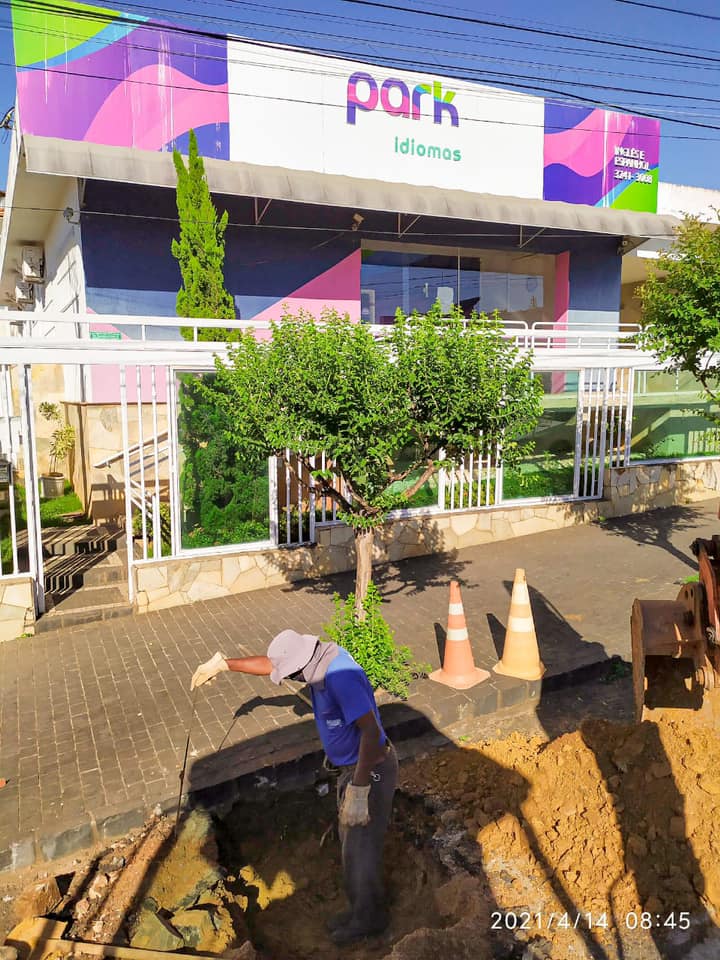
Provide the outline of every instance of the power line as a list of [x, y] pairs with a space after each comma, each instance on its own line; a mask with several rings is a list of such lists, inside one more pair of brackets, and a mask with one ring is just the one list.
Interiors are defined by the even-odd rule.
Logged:
[[[374, 38], [370, 39], [303, 29], [294, 28], [282, 31], [300, 33], [307, 36], [359, 42], [371, 46], [381, 46], [420, 51], [435, 54], [440, 53], [460, 57], [466, 60], [476, 60], [536, 67], [549, 67], [554, 70], [578, 72], [582, 68], [582, 72], [634, 79], [649, 79], [645, 74], [620, 72], [613, 69], [600, 69], [584, 66], [580, 68], [574, 65], [525, 60], [520, 61], [516, 58], [491, 56], [464, 51], [391, 41]], [[720, 83], [676, 78], [672, 84], [679, 84], [713, 88], [719, 87]], [[41, 31], [16, 24], [14, 27], [10, 25], [0, 25], [0, 29], [40, 35]], [[46, 30], [41, 32], [47, 36], [66, 37], [79, 40], [84, 39], [81, 35], [57, 31]], [[270, 29], [275, 29], [271, 24], [245, 20], [243, 25]], [[234, 23], [230, 18], [210, 16], [209, 19], [226, 23]], [[149, 50], [152, 48], [135, 43], [130, 43], [131, 48]], [[539, 50], [545, 49], [539, 45], [523, 44], [523, 46]], [[251, 3], [248, 6], [268, 9], [266, 5]], [[352, 18], [334, 16], [335, 20], [352, 21]], [[155, 7], [156, 12], [175, 12]], [[450, 64], [440, 66], [449, 70], [453, 68]], [[301, 12], [288, 7], [288, 13]], [[663, 95], [661, 91], [652, 91], [653, 95]], [[663, 61], [649, 60], [649, 63], [658, 64]], [[207, 55], [203, 55], [202, 59], [214, 59]], [[484, 37], [484, 42], [495, 39]], [[128, 7], [128, 0], [124, 0], [124, 5]], [[388, 22], [387, 26], [397, 26]], [[230, 59], [229, 62], [240, 62]]]
[[[43, 65], [33, 65], [22, 69], [101, 80], [171, 89], [168, 85], [159, 81], [126, 77], [117, 77], [71, 70], [65, 66], [56, 68]], [[345, 110], [344, 105], [290, 97], [282, 97], [228, 90], [228, 96], [234, 96], [324, 107]], [[553, 95], [563, 97], [575, 103], [593, 107], [604, 106], [623, 112], [628, 108], [618, 104], [598, 103], [579, 96], [572, 91], [545, 86], [544, 89]], [[469, 117], [464, 117], [465, 122], [544, 129], [544, 124]], [[720, 130], [718, 125], [659, 114], [651, 118], [714, 131]], [[505, 74], [490, 71], [492, 77], [512, 82], [514, 86], [537, 93], [538, 85], [524, 84]], [[717, 139], [706, 137], [694, 137], [676, 134], [666, 134], [664, 139], [710, 141]], [[197, 93], [218, 94], [210, 89], [199, 90], [195, 87], [182, 84], [173, 84], [172, 89], [191, 90]], [[511, 91], [498, 91], [494, 99], [511, 99]], [[477, 76], [460, 76], [454, 78], [476, 83], [481, 79]], [[284, 66], [283, 69], [293, 72], [320, 73], [314, 70], [305, 70]], [[652, 138], [656, 134], [636, 132], [635, 136]], [[247, 44], [270, 47], [270, 44], [255, 44], [251, 41], [241, 41]], [[586, 132], [600, 132], [602, 128], [587, 128]], [[491, 96], [484, 91], [476, 94], [479, 98]], [[2, 65], [12, 67], [12, 62], [0, 61]], [[709, 98], [701, 98], [705, 103]], [[484, 78], [487, 83], [489, 78]]]
[[[223, 5], [230, 3], [239, 6], [296, 13], [305, 19], [308, 15], [347, 21], [357, 24], [367, 25], [367, 21], [354, 17], [345, 17], [341, 15], [293, 8], [278, 7], [272, 4], [262, 4], [252, 0], [224, 0]], [[596, 32], [588, 37], [579, 37], [584, 43], [591, 39], [616, 40], [631, 41], [629, 37], [611, 34], [604, 34]], [[697, 50], [720, 55], [720, 50], [711, 50], [683, 44], [669, 44], [669, 49], [675, 48], [672, 55], [683, 55], [674, 51]], [[413, 30], [419, 30], [435, 34], [455, 36], [459, 38], [468, 39], [468, 34], [455, 31], [437, 30], [413, 26]], [[375, 21], [372, 26], [389, 26], [402, 29], [404, 25], [385, 21]], [[503, 29], [514, 29], [513, 24], [508, 21], [495, 23]], [[543, 27], [547, 25], [541, 21], [524, 20], [520, 19], [520, 23], [531, 23]], [[446, 4], [439, 3], [436, 5], [452, 10], [456, 13], [463, 8], [450, 7]], [[425, 12], [407, 8], [404, 12], [411, 15]], [[556, 36], [566, 39], [568, 35], [561, 29]], [[216, 6], [208, 0], [195, 0], [205, 5]], [[502, 43], [517, 42], [507, 39], [497, 41]], [[631, 44], [637, 49], [646, 49], [635, 44]], [[476, 11], [466, 11], [470, 13], [476, 13]], [[449, 19], [443, 15], [442, 19]], [[583, 50], [583, 55], [588, 52]]]
[[669, 13], [714, 21], [720, 21], [720, 15], [714, 15], [696, 11], [689, 11], [661, 5], [640, 0], [617, 0], [615, 1], [635, 6], [647, 8]]
[[[539, 27], [528, 27], [508, 24], [500, 21], [433, 11], [413, 9], [412, 14], [416, 16], [423, 16], [478, 25], [497, 27], [528, 33], [546, 36], [560, 37], [593, 44], [623, 48], [638, 49], [638, 44], [619, 40], [600, 39], [593, 37], [586, 37], [572, 33], [555, 31]], [[699, 54], [687, 52], [681, 54], [668, 48], [660, 48], [644, 45], [643, 49], [649, 52], [659, 53], [670, 56], [684, 56], [692, 59], [718, 61], [714, 58], [709, 58]], [[363, 6], [393, 10], [397, 9], [393, 4], [382, 2], [382, 0], [339, 0], [339, 2], [350, 3]], [[717, 55], [720, 51], [712, 50], [713, 54]]]
[[[156, 24], [123, 15], [119, 18], [110, 14], [104, 14], [99, 11], [77, 11], [73, 8], [54, 3], [38, 1], [24, 4], [25, 9], [42, 9], [46, 12], [66, 12], [74, 17], [79, 14], [81, 19], [88, 19], [102, 23], [128, 22], [140, 28], [197, 36], [225, 42], [229, 39], [227, 35], [171, 25]], [[591, 106], [604, 106], [614, 110], [622, 111], [628, 109], [619, 104], [605, 102], [598, 104], [567, 89], [549, 86], [546, 80], [542, 77], [542, 83], [532, 84], [522, 83], [516, 75], [511, 75], [497, 71], [474, 71], [472, 75], [456, 74], [453, 78], [476, 83], [481, 79], [492, 82], [503, 80], [522, 90], [533, 91], [544, 90], [555, 96], [564, 97], [576, 103]], [[71, 70], [66, 67], [57, 69], [58, 73], [88, 77], [94, 79], [141, 84], [162, 87], [167, 85], [155, 81], [91, 74]], [[720, 130], [719, 126], [688, 119], [664, 116], [660, 114], [653, 118], [709, 130]], [[261, 41], [238, 40], [236, 42], [258, 46], [277, 50], [279, 45]], [[304, 101], [293, 98], [267, 97], [271, 99], [325, 106], [339, 106], [332, 104], [326, 104], [316, 101]], [[322, 50], [315, 53], [322, 57], [342, 58], [343, 52]], [[647, 96], [664, 95], [686, 99], [683, 95], [659, 93], [655, 94], [651, 91], [635, 90], [631, 91]], [[410, 61], [399, 58], [388, 58], [389, 64], [408, 63], [417, 68], [421, 66], [414, 60]], [[51, 71], [55, 68], [40, 65], [20, 68], [26, 70]], [[626, 92], [624, 88], [612, 87], [598, 84], [594, 86], [600, 89]], [[475, 118], [465, 118], [471, 121], [490, 123], [505, 123], [502, 121], [491, 121]], [[571, 86], [585, 87], [590, 85], [578, 82], [563, 81]], [[229, 95], [250, 96], [240, 91], [228, 91]], [[702, 102], [716, 102], [710, 98], [696, 98]], [[9, 0], [2, 0], [0, 6], [9, 6]], [[176, 85], [176, 89], [196, 89], [180, 85]], [[372, 4], [370, 0], [351, 0], [351, 2], [367, 2]], [[14, 66], [10, 62], [0, 61], [7, 66]], [[510, 124], [525, 126], [543, 126], [527, 124]], [[22, 8], [23, 4], [16, 3], [15, 8]], [[675, 139], [682, 139], [676, 135], [667, 135]], [[286, 68], [298, 72], [303, 72], [295, 68]], [[296, 48], [293, 52], [305, 52]], [[450, 66], [441, 64], [441, 69]], [[484, 73], [484, 77], [477, 76]]]
[[[650, 96], [657, 96], [672, 99], [702, 103], [716, 104], [718, 100], [717, 96], [708, 97], [661, 91], [639, 89], [630, 87], [619, 87], [604, 83], [595, 83], [588, 81], [575, 81], [567, 79], [560, 82], [568, 85], [585, 89], [592, 89]], [[482, 71], [471, 68], [472, 72], [471, 76], [455, 74], [454, 79], [461, 79], [476, 83], [485, 76], [487, 82], [488, 76], [493, 83], [502, 80], [515, 81], [517, 74], [509, 74], [499, 71]], [[180, 52], [177, 56], [192, 58], [198, 60], [203, 60], [241, 64], [246, 64], [248, 61], [236, 60], [230, 57], [214, 56], [192, 52]], [[80, 35], [74, 35], [66, 32], [50, 31], [38, 31], [22, 26], [14, 28], [21, 32], [30, 33], [36, 35], [45, 35], [80, 39]], [[530, 85], [525, 85], [526, 89], [540, 89], [545, 82], [556, 82], [551, 78], [536, 75], [533, 79], [538, 82]], [[412, 66], [417, 65], [417, 60], [397, 57], [387, 59], [392, 65], [401, 64]], [[128, 43], [129, 48], [154, 52], [156, 48], [136, 43]], [[286, 67], [284, 69], [293, 69], [297, 72], [305, 72], [321, 75], [321, 71], [310, 68], [306, 70]], [[443, 70], [453, 70], [455, 65], [443, 63], [438, 61], [436, 65]], [[479, 92], [475, 95], [480, 99], [493, 99], [493, 96], [485, 92]], [[497, 92], [506, 96], [495, 95], [495, 99], [506, 99], [508, 91], [501, 91]], [[45, 69], [52, 70], [56, 68], [44, 66], [40, 68], [33, 66], [19, 69]], [[157, 26], [144, 24], [139, 29], [145, 28], [158, 30]], [[410, 49], [428, 49], [402, 44], [398, 45]], [[717, 88], [720, 84], [700, 83], [700, 85]], [[507, 58], [499, 58], [502, 62], [513, 63], [518, 62]], [[58, 72], [69, 73], [66, 69], [58, 67]], [[253, 41], [242, 41], [236, 40], [235, 43], [242, 42], [251, 45]], [[577, 69], [572, 67], [565, 67], [560, 69], [572, 70]], [[659, 109], [667, 109], [666, 105], [661, 105]], [[560, 95], [574, 96], [570, 93], [564, 93]], [[645, 110], [649, 109], [647, 105], [642, 105]], [[0, 27], [0, 29], [11, 29], [8, 27]], [[442, 52], [452, 53], [450, 50]], [[527, 64], [539, 66], [541, 64]], [[683, 81], [687, 83], [692, 83], [692, 81]], [[322, 51], [327, 52], [329, 56], [331, 51]], [[347, 51], [342, 52], [348, 56]], [[595, 71], [603, 73], [607, 71]], [[481, 58], [486, 60], [491, 58]], [[118, 79], [109, 77], [108, 79]], [[389, 64], [381, 64], [385, 66]]]

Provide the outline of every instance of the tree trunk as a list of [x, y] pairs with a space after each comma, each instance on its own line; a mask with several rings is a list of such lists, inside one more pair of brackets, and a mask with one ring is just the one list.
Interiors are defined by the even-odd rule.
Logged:
[[355, 529], [356, 569], [355, 600], [355, 613], [358, 620], [363, 621], [365, 617], [363, 602], [367, 594], [368, 586], [371, 580], [372, 572], [372, 553], [374, 538], [374, 529], [367, 530]]

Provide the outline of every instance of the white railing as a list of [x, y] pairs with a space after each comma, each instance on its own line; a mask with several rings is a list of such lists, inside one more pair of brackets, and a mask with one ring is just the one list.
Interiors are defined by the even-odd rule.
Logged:
[[[19, 416], [15, 413], [10, 365], [3, 363], [0, 367], [0, 471], [7, 472], [8, 483], [0, 482], [0, 577], [17, 575], [20, 571], [18, 555], [19, 541], [19, 532], [17, 528], [18, 500], [15, 479], [21, 465], [20, 436]], [[10, 557], [3, 562], [3, 542], [9, 537], [10, 544]]]
[[[240, 331], [267, 330], [270, 326], [269, 321], [220, 320], [210, 319], [199, 321], [194, 317], [192, 322], [184, 318], [124, 315], [74, 314], [47, 312], [7, 311], [4, 316], [14, 324], [27, 336], [37, 339], [46, 339], [58, 328], [74, 328], [75, 337], [80, 333], [80, 339], [91, 340], [93, 333], [102, 334], [108, 331], [93, 331], [93, 327], [113, 327], [123, 340], [148, 345], [148, 349], [156, 349], [161, 341], [147, 334], [153, 331], [173, 330], [179, 332], [180, 327], [193, 329], [193, 343], [199, 344], [198, 331], [204, 329], [228, 329]], [[600, 351], [639, 351], [634, 339], [641, 329], [639, 324], [625, 325], [621, 328], [611, 322], [601, 322], [584, 325], [560, 324], [547, 321], [539, 321], [530, 326], [522, 320], [508, 320], [501, 323], [505, 336], [516, 341], [521, 348], [537, 351], [565, 349], [588, 349]], [[386, 337], [392, 328], [392, 324], [378, 324], [367, 327], [378, 337]], [[203, 346], [212, 347], [213, 341], [206, 341]], [[227, 347], [226, 341], [217, 341]]]

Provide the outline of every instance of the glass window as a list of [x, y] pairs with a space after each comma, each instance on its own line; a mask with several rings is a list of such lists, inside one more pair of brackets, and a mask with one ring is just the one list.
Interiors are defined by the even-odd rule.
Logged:
[[362, 252], [361, 285], [362, 319], [368, 323], [392, 323], [398, 307], [408, 314], [415, 310], [423, 315], [438, 299], [447, 314], [454, 303], [461, 305], [465, 316], [469, 317], [473, 311], [491, 313], [497, 309], [504, 320], [521, 320], [531, 325], [539, 320], [553, 321], [554, 257], [511, 251], [479, 251], [475, 253], [442, 250], [438, 248], [407, 248], [379, 244], [378, 248], [364, 248]]
[[268, 462], [265, 457], [248, 458], [240, 453], [226, 436], [222, 410], [201, 387], [213, 389], [215, 374], [184, 374], [179, 377], [178, 393], [179, 463], [182, 548], [250, 543], [269, 539], [269, 489]]
[[701, 385], [687, 372], [674, 373], [637, 371], [635, 375], [631, 453], [631, 460], [673, 459], [701, 456], [713, 456], [720, 453], [720, 423], [712, 420], [709, 415], [720, 416], [720, 407], [704, 396]]
[[574, 460], [577, 412], [577, 373], [557, 372], [540, 373], [544, 389], [543, 412], [533, 432], [525, 439], [531, 443], [530, 452], [516, 468], [505, 469], [503, 477], [503, 500], [525, 499], [573, 494]]

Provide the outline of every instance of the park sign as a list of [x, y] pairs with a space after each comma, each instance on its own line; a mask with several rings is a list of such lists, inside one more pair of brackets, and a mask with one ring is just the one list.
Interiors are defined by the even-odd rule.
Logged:
[[551, 200], [656, 212], [659, 152], [659, 121], [600, 109], [564, 104], [519, 92], [437, 75], [425, 66], [404, 70], [322, 55], [300, 49], [194, 33], [140, 16], [67, 1], [54, 13], [51, 7], [35, 8], [20, 0], [12, 5], [17, 73], [19, 131], [27, 134], [152, 151], [187, 150], [189, 129], [195, 129], [201, 154], [209, 158], [376, 180], [389, 184], [388, 202], [392, 203], [392, 184], [430, 186], [503, 196]]

